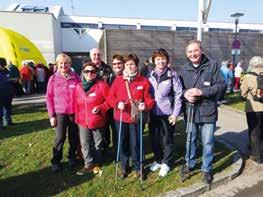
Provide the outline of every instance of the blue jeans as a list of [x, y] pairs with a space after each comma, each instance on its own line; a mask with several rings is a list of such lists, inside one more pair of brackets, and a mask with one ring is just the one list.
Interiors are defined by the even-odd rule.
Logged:
[[[197, 136], [200, 131], [201, 133], [203, 149], [202, 158], [202, 163], [201, 170], [204, 172], [211, 172], [212, 170], [213, 155], [214, 143], [214, 139], [215, 123], [193, 123], [193, 126], [192, 133], [189, 132], [187, 135], [186, 152], [185, 159], [187, 164], [190, 168], [194, 168], [196, 164], [196, 146]], [[191, 152], [190, 155], [190, 162], [189, 159], [189, 152]], [[190, 134], [191, 136], [191, 144], [190, 141]], [[191, 151], [188, 151], [190, 147]]]

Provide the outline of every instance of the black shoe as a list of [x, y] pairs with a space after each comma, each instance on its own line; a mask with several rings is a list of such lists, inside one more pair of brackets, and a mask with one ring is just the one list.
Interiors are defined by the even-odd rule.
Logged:
[[14, 123], [10, 122], [6, 124], [8, 125], [6, 126], [14, 126]]
[[185, 176], [189, 174], [193, 169], [188, 166], [189, 165], [184, 164], [181, 168], [180, 173], [181, 176]]
[[181, 167], [180, 172], [180, 174], [181, 180], [184, 182], [188, 177], [189, 179], [190, 173], [193, 169], [194, 168], [189, 168], [189, 166], [185, 164]]
[[121, 172], [121, 178], [123, 179], [127, 177], [128, 175], [127, 171], [122, 169]]
[[206, 184], [211, 184], [213, 180], [212, 174], [209, 172], [203, 172], [202, 182]]
[[56, 173], [62, 170], [61, 164], [52, 164], [52, 172], [55, 173]]
[[77, 166], [77, 161], [75, 160], [69, 160], [69, 164], [68, 164], [70, 169], [72, 169]]

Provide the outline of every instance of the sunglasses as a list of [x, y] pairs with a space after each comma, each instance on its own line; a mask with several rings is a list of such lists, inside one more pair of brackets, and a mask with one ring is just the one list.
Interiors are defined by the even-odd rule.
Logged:
[[96, 72], [96, 70], [83, 70], [83, 73], [88, 74], [88, 73], [95, 74]]

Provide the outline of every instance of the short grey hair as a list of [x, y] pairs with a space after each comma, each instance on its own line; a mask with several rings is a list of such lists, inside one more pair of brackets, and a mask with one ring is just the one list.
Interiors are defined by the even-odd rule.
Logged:
[[259, 56], [255, 56], [251, 58], [249, 62], [249, 65], [248, 70], [251, 71], [251, 69], [252, 69], [256, 67], [263, 67], [263, 57]]

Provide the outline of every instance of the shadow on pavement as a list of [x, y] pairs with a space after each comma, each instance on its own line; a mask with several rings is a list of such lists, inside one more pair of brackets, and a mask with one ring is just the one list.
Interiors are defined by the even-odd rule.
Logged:
[[226, 131], [226, 132], [222, 134], [217, 136], [218, 138], [223, 140], [230, 144], [235, 148], [239, 150], [243, 157], [247, 157], [249, 154], [249, 142], [248, 131], [247, 129], [240, 132], [230, 131]]

